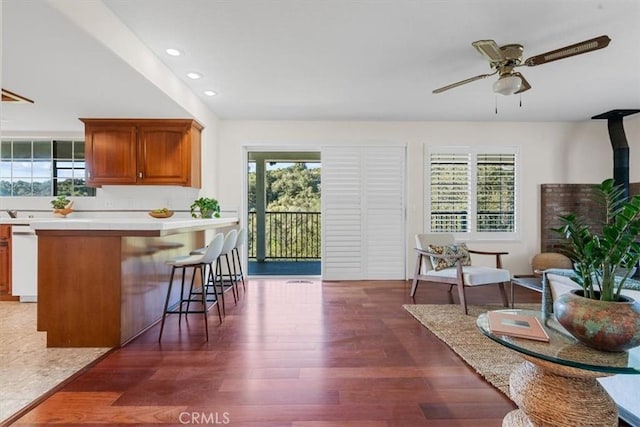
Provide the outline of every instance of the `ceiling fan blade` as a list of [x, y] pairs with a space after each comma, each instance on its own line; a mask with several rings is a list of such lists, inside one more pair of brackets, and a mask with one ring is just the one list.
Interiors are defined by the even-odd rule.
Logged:
[[527, 66], [535, 66], [577, 55], [590, 52], [596, 50], [601, 49], [607, 46], [611, 40], [606, 34], [598, 37], [580, 42], [575, 44], [541, 54], [530, 57], [523, 64]]
[[475, 76], [461, 81], [444, 86], [439, 88], [432, 91], [432, 93], [437, 94], [456, 87], [472, 82], [478, 80], [486, 78], [496, 74], [497, 72], [496, 70], [495, 72], [488, 74], [484, 74]]
[[1, 96], [2, 102], [9, 102], [30, 103], [34, 103], [34, 101], [30, 99], [18, 94], [2, 88], [1, 91]]
[[531, 86], [521, 73], [517, 72], [516, 72], [512, 74], [520, 78], [522, 83], [522, 87], [517, 91], [513, 94], [518, 94], [526, 91], [532, 88], [531, 87]]
[[472, 43], [472, 45], [477, 49], [479, 53], [483, 55], [491, 64], [503, 62], [506, 60], [503, 53], [499, 47], [494, 40], [479, 40]]
[[506, 61], [506, 59], [500, 48], [496, 42], [492, 40], [478, 40], [470, 44], [483, 56], [493, 65], [493, 64]]

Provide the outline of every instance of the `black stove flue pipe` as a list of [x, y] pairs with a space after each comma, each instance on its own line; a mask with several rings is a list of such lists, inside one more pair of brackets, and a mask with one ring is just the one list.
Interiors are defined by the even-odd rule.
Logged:
[[608, 122], [608, 129], [613, 150], [613, 177], [616, 185], [622, 185], [624, 189], [624, 195], [628, 200], [629, 194], [629, 147], [624, 130], [623, 121], [624, 117], [630, 115], [640, 112], [638, 109], [617, 109], [591, 117], [594, 119], [606, 119]]

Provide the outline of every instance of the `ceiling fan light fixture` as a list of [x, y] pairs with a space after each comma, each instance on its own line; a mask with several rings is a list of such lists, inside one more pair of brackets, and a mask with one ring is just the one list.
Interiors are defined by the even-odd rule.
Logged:
[[511, 95], [519, 91], [522, 87], [522, 81], [520, 77], [512, 75], [506, 75], [500, 77], [493, 85], [493, 91], [496, 93], [507, 96], [507, 95]]

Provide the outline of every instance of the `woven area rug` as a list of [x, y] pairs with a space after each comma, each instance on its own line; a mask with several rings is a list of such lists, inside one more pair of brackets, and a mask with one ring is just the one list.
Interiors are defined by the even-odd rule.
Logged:
[[[464, 315], [459, 305], [454, 304], [446, 305], [422, 305], [403, 305], [405, 309], [454, 351], [479, 374], [500, 391], [509, 397], [509, 376], [514, 367], [523, 361], [516, 353], [484, 336], [476, 327], [476, 319], [478, 315], [489, 310], [505, 309], [501, 306], [468, 306], [469, 315]], [[539, 309], [541, 304], [518, 304], [518, 308], [529, 309]]]

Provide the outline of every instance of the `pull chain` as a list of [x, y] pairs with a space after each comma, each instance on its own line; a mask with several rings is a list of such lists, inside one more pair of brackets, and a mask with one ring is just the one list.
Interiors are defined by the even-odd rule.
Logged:
[[495, 95], [495, 113], [497, 116], [498, 112], [498, 97], [499, 96]]

